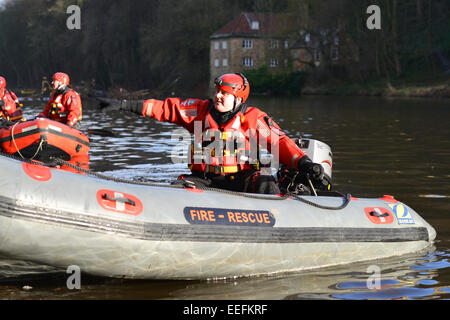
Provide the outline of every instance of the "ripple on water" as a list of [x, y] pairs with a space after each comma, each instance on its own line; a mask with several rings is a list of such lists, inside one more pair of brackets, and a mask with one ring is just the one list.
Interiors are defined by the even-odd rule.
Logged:
[[425, 195], [419, 195], [419, 197], [424, 198], [434, 198], [439, 199], [446, 198], [450, 198], [450, 196], [444, 195], [431, 194], [427, 194]]

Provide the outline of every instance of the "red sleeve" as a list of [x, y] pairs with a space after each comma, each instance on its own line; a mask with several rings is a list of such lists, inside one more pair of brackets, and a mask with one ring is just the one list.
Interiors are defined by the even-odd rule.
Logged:
[[5, 103], [3, 106], [3, 111], [5, 111], [8, 115], [12, 115], [16, 110], [16, 104], [14, 100], [12, 92], [7, 90], [3, 100]]
[[49, 118], [49, 113], [51, 105], [52, 101], [53, 103], [53, 98], [54, 92], [51, 97], [43, 111], [38, 114], [39, 117], [42, 117]]
[[258, 113], [256, 123], [256, 130], [259, 138], [265, 140], [266, 140], [267, 148], [275, 158], [278, 152], [278, 161], [286, 166], [297, 169], [298, 160], [306, 155], [296, 144], [293, 140], [289, 138], [275, 122], [266, 114], [258, 109]]
[[38, 116], [41, 117], [49, 118], [48, 117], [49, 115], [50, 103], [49, 101], [46, 106], [42, 112], [40, 112]]
[[67, 125], [72, 126], [82, 118], [82, 108], [81, 99], [78, 93], [72, 90], [69, 91], [69, 92], [65, 94], [64, 99], [64, 104], [67, 108], [68, 113], [67, 118]]
[[179, 98], [168, 98], [164, 100], [157, 100], [153, 99], [145, 100], [142, 115], [147, 117], [151, 117], [159, 121], [170, 122], [181, 126], [191, 132], [194, 132], [194, 122], [197, 120], [201, 120], [205, 115], [211, 100], [187, 99], [183, 101]]
[[14, 101], [14, 102], [18, 104], [19, 102], [19, 101], [17, 97], [14, 92], [10, 91], [11, 96]]

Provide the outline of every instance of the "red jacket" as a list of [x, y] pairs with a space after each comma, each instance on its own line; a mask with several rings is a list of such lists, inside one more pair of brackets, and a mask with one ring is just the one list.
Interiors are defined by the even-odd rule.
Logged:
[[81, 99], [78, 93], [72, 89], [68, 87], [64, 89], [55, 91], [52, 95], [44, 110], [39, 114], [40, 117], [51, 118], [49, 119], [64, 123], [70, 126], [72, 126], [76, 123], [82, 119], [82, 106]]
[[[222, 155], [208, 154], [209, 158], [203, 160], [207, 163], [200, 163], [194, 158], [196, 151], [195, 143], [201, 143], [202, 152], [204, 156], [205, 145], [215, 141], [209, 137], [216, 135], [216, 139], [220, 136], [225, 146], [230, 135], [234, 134], [242, 139], [242, 149], [247, 150], [247, 155], [252, 153], [250, 149], [255, 146], [253, 137], [258, 137], [258, 144], [262, 145], [268, 149], [275, 157], [278, 152], [278, 160], [283, 164], [296, 169], [298, 160], [306, 154], [287, 136], [283, 133], [279, 126], [267, 116], [268, 115], [255, 107], [248, 107], [244, 113], [239, 112], [228, 122], [219, 126], [210, 113], [213, 107], [211, 100], [188, 99], [183, 101], [178, 98], [169, 98], [163, 101], [152, 99], [144, 101], [142, 115], [154, 118], [159, 121], [163, 121], [178, 124], [194, 134], [194, 142], [191, 160], [191, 170], [221, 173], [231, 173], [236, 172], [233, 168], [238, 167], [237, 171], [249, 169], [249, 159], [239, 159], [239, 147], [235, 148], [238, 152], [234, 153], [226, 152]], [[221, 172], [216, 167], [226, 167]]]
[[22, 119], [22, 111], [17, 97], [14, 93], [14, 92], [4, 89], [0, 89], [0, 98], [4, 103], [2, 107], [1, 106], [1, 111], [0, 118], [5, 118], [8, 120], [14, 121]]

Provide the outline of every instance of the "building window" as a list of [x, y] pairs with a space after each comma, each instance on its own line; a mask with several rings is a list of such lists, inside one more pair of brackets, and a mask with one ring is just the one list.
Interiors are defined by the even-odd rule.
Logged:
[[320, 61], [320, 50], [318, 49], [314, 49], [313, 51], [314, 61]]
[[338, 48], [334, 46], [331, 49], [331, 59], [334, 60], [338, 60]]
[[243, 57], [243, 66], [246, 67], [252, 67], [254, 65], [253, 60], [253, 58], [251, 57]]
[[243, 40], [242, 43], [242, 48], [253, 48], [253, 41], [251, 40]]
[[215, 67], [219, 67], [219, 59], [214, 59], [214, 65]]
[[339, 45], [339, 37], [337, 36], [335, 36], [334, 41], [334, 45], [337, 46]]
[[269, 43], [269, 48], [274, 49], [280, 48], [279, 47], [279, 40], [270, 40]]
[[217, 50], [219, 49], [219, 43], [220, 42], [216, 41], [214, 43], [214, 49]]
[[308, 43], [310, 42], [310, 35], [308, 32], [305, 36], [305, 42]]
[[259, 30], [259, 22], [257, 21], [252, 21], [251, 25], [251, 29], [254, 30]]
[[271, 58], [269, 61], [269, 66], [272, 67], [277, 67], [278, 65], [278, 59], [274, 58]]
[[226, 41], [222, 41], [222, 49], [227, 49], [227, 42]]
[[286, 40], [284, 42], [284, 48], [287, 49], [289, 48], [289, 42], [290, 41]]
[[223, 67], [227, 67], [228, 65], [228, 59], [226, 58], [225, 57], [222, 61], [222, 65]]

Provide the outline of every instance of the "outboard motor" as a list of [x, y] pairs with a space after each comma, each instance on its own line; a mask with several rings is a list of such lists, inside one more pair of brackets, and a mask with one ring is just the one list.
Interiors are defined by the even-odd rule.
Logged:
[[299, 147], [300, 147], [305, 154], [311, 159], [313, 163], [317, 163], [321, 164], [324, 169], [324, 175], [326, 180], [331, 183], [332, 181], [332, 164], [333, 164], [331, 148], [326, 144], [318, 140], [310, 139], [302, 139], [298, 138], [294, 140]]
[[326, 144], [318, 140], [312, 139], [298, 138], [293, 140], [311, 160], [312, 162], [321, 164], [324, 169], [324, 175], [323, 184], [311, 182], [306, 175], [294, 169], [284, 166], [283, 166], [278, 170], [277, 175], [279, 186], [282, 193], [291, 193], [301, 195], [308, 195], [312, 194], [316, 191], [331, 191], [332, 187], [332, 166], [333, 164], [331, 148]]

